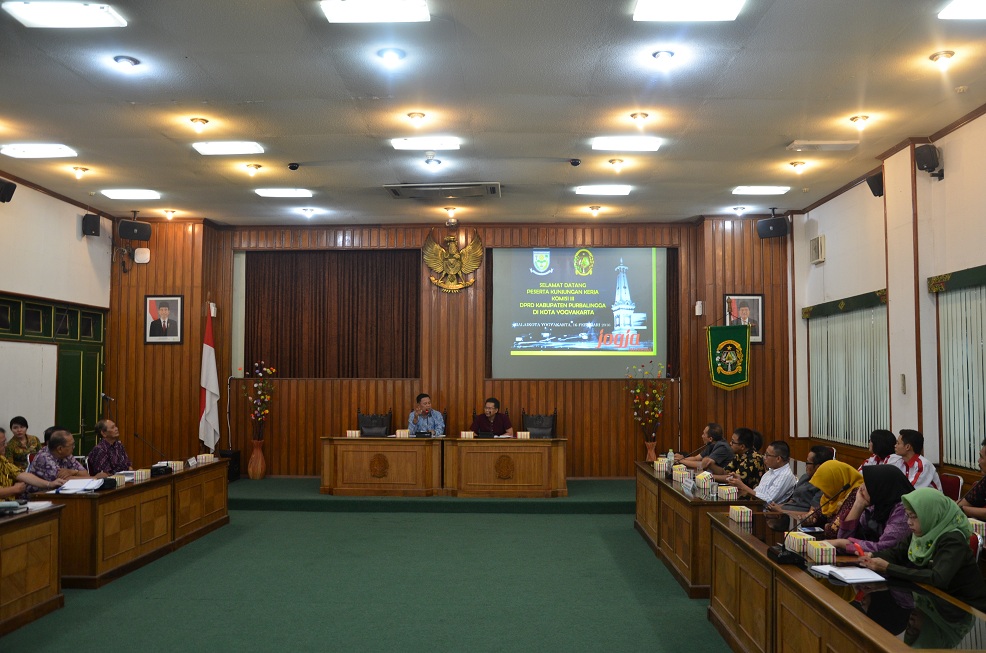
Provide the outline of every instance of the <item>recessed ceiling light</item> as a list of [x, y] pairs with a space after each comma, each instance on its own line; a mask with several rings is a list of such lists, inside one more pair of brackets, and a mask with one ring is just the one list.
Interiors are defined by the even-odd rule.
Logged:
[[625, 196], [629, 194], [633, 187], [627, 185], [589, 185], [585, 186], [579, 186], [575, 188], [575, 193], [579, 195], [620, 195]]
[[431, 20], [426, 0], [324, 0], [319, 3], [329, 23], [380, 23], [403, 22], [426, 22]]
[[590, 212], [593, 217], [598, 217], [602, 207], [598, 205], [593, 205], [588, 207]]
[[314, 208], [307, 207], [299, 209], [301, 212], [307, 216], [305, 217], [311, 218], [316, 212]]
[[869, 115], [855, 115], [850, 118], [850, 120], [856, 127], [860, 131], [864, 130], [868, 120], [869, 119]]
[[743, 206], [737, 206], [732, 208], [732, 210], [737, 216], [741, 216], [745, 212], [747, 207]]
[[28, 28], [86, 28], [125, 27], [128, 23], [110, 5], [78, 2], [38, 2], [4, 2], [1, 7]]
[[615, 172], [619, 173], [622, 169], [624, 163], [624, 159], [615, 158], [617, 159], [611, 159], [607, 162], [611, 165]]
[[654, 60], [660, 64], [665, 65], [669, 65], [673, 59], [675, 55], [674, 51], [664, 50], [659, 51], [654, 51], [651, 55]]
[[986, 19], [986, 4], [980, 0], [954, 0], [937, 15], [939, 19], [950, 20], [965, 20]]
[[807, 163], [803, 161], [794, 161], [789, 164], [794, 170], [798, 175], [802, 174]]
[[288, 198], [313, 197], [313, 192], [307, 189], [289, 188], [262, 188], [254, 190], [260, 197], [279, 198]]
[[955, 55], [955, 51], [946, 50], [942, 51], [936, 52], [929, 56], [929, 59], [936, 64], [941, 71], [947, 71], [952, 59]]
[[784, 186], [738, 186], [733, 189], [732, 193], [738, 195], [779, 195], [784, 194], [790, 191], [790, 187]]
[[377, 52], [377, 56], [381, 59], [384, 65], [389, 68], [394, 68], [405, 58], [406, 52], [397, 48], [385, 48]]
[[424, 161], [426, 165], [437, 167], [441, 165], [442, 161], [438, 159], [434, 151], [426, 151], [426, 157]]
[[460, 149], [460, 139], [456, 137], [436, 136], [424, 137], [396, 138], [390, 141], [395, 150], [456, 150]]
[[216, 141], [212, 142], [197, 142], [192, 144], [192, 147], [202, 155], [226, 155], [259, 154], [264, 153], [264, 149], [260, 144], [255, 142], [233, 141]]
[[263, 166], [259, 164], [246, 164], [247, 171], [249, 176], [253, 177]]
[[629, 115], [635, 122], [639, 124], [645, 122], [649, 118], [649, 114], [645, 112], [636, 112]]
[[134, 57], [125, 55], [118, 55], [113, 57], [113, 60], [120, 70], [129, 71], [140, 65], [141, 61]]
[[411, 122], [413, 126], [418, 127], [423, 123], [425, 116], [424, 112], [410, 112], [406, 114], [408, 118]]
[[657, 151], [662, 143], [661, 138], [650, 136], [615, 136], [611, 137], [596, 137], [592, 139], [592, 150], [623, 151]]
[[164, 212], [165, 216], [168, 220], [172, 220], [174, 218], [176, 211], [172, 210], [165, 210]]
[[746, 0], [692, 0], [685, 2], [678, 0], [638, 0], [633, 15], [633, 21], [689, 22], [732, 21], [736, 19]]
[[190, 120], [196, 133], [201, 134], [206, 126], [209, 122], [209, 120], [201, 117], [197, 117], [195, 118], [191, 118]]
[[77, 156], [77, 152], [65, 145], [61, 144], [31, 143], [24, 144], [11, 144], [0, 147], [0, 154], [16, 158], [48, 158], [71, 157]]
[[444, 207], [443, 209], [446, 213], [449, 219], [450, 218], [454, 218], [457, 208], [455, 207]]
[[84, 175], [88, 172], [89, 168], [78, 166], [72, 167], [76, 179], [82, 179]]
[[107, 189], [99, 192], [107, 198], [117, 200], [156, 200], [161, 198], [160, 192], [146, 189]]

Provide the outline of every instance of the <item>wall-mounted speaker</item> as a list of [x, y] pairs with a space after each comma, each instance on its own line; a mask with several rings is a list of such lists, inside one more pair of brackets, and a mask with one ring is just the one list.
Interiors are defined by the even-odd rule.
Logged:
[[151, 226], [149, 223], [127, 220], [120, 220], [118, 228], [119, 236], [124, 239], [140, 241], [148, 241], [151, 236]]
[[16, 188], [16, 184], [0, 179], [0, 202], [6, 203], [10, 201]]
[[915, 160], [917, 168], [922, 171], [933, 172], [939, 168], [940, 164], [940, 160], [938, 148], [930, 144], [926, 144], [915, 147]]
[[873, 195], [876, 197], [882, 197], [884, 194], [884, 182], [883, 173], [882, 171], [866, 178], [866, 182]]
[[98, 237], [100, 234], [100, 220], [98, 215], [94, 214], [85, 214], [82, 218], [82, 233], [86, 236], [94, 236]]
[[757, 232], [759, 237], [764, 239], [768, 238], [783, 237], [788, 234], [788, 223], [787, 218], [782, 216], [758, 220], [756, 224]]

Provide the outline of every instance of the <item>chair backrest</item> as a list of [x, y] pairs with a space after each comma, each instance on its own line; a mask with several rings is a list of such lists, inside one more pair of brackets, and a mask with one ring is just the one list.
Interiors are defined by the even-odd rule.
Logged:
[[357, 415], [358, 427], [363, 436], [377, 437], [384, 436], [391, 434], [392, 412], [392, 408], [387, 414], [364, 414], [358, 409]]
[[87, 473], [89, 473], [88, 462], [87, 456], [81, 456], [77, 455], [73, 457], [85, 468]]
[[530, 432], [531, 439], [548, 439], [555, 438], [557, 418], [557, 407], [552, 414], [527, 414], [526, 409], [522, 409], [522, 430]]
[[835, 460], [837, 459], [837, 451], [835, 447], [833, 446], [828, 447], [831, 449], [832, 453], [832, 459]]
[[954, 474], [942, 473], [939, 476], [941, 484], [941, 489], [944, 494], [957, 502], [961, 498], [964, 479], [960, 476]]
[[972, 551], [977, 562], [979, 559], [982, 548], [979, 537], [977, 533], [973, 532], [970, 536], [969, 544]]
[[31, 472], [34, 460], [38, 456], [40, 452], [34, 452], [28, 454], [28, 464], [25, 471], [27, 472]]

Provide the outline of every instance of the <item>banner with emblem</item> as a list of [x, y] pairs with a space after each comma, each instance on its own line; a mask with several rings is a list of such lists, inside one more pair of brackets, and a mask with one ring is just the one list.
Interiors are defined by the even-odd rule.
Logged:
[[721, 389], [731, 390], [743, 387], [749, 384], [750, 325], [733, 325], [731, 326], [715, 326], [707, 327], [707, 336], [710, 377], [713, 385]]

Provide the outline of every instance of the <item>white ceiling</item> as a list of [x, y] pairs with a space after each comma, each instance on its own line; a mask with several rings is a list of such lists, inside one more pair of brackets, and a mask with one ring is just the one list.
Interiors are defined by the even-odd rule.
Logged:
[[[63, 142], [80, 153], [76, 159], [27, 160], [0, 156], [1, 171], [117, 216], [161, 217], [164, 209], [232, 225], [331, 223], [364, 224], [443, 221], [442, 203], [392, 199], [381, 186], [392, 183], [501, 181], [503, 198], [458, 202], [461, 222], [679, 221], [747, 205], [752, 213], [803, 208], [881, 164], [876, 157], [908, 137], [928, 136], [986, 103], [986, 21], [941, 21], [936, 16], [949, 0], [748, 0], [735, 23], [634, 23], [634, 0], [428, 0], [432, 21], [412, 24], [331, 25], [313, 0], [113, 0], [111, 4], [130, 22], [127, 28], [92, 30], [28, 29], [0, 11], [0, 143]], [[394, 151], [390, 138], [429, 134], [457, 135], [464, 140], [460, 151], [441, 152], [438, 172], [424, 166], [424, 152]], [[665, 143], [657, 153], [593, 152], [591, 137], [637, 133], [660, 136]], [[190, 147], [197, 140], [257, 140], [267, 152], [251, 157], [203, 157]], [[792, 140], [856, 140], [861, 144], [849, 152], [796, 154], [784, 148]], [[622, 182], [634, 186], [629, 198], [575, 196], [575, 185]], [[150, 188], [162, 193], [161, 201], [113, 201], [97, 193], [103, 188]], [[307, 187], [316, 193], [312, 200], [260, 199], [254, 187]], [[778, 198], [733, 196], [734, 185], [789, 184], [793, 190]], [[383, 69], [374, 53], [385, 46], [407, 51], [403, 65], [393, 72]], [[106, 63], [120, 53], [143, 61], [135, 74], [122, 75]], [[927, 56], [945, 49], [957, 52], [949, 72], [941, 73]], [[665, 73], [654, 67], [651, 51], [675, 50], [675, 65]], [[861, 112], [872, 117], [861, 136], [847, 119]], [[199, 115], [211, 121], [202, 137], [192, 131], [188, 120]], [[416, 130], [405, 117], [409, 111], [425, 111], [428, 123]], [[628, 117], [643, 110], [652, 117], [641, 130]], [[790, 170], [793, 159], [810, 163], [801, 177]], [[324, 210], [309, 220], [297, 211], [304, 205]], [[627, 161], [619, 175], [605, 162], [612, 157]], [[70, 173], [72, 165], [91, 168], [80, 182]], [[252, 180], [245, 172], [247, 162], [264, 166]], [[590, 203], [605, 207], [598, 219], [588, 215]]]

